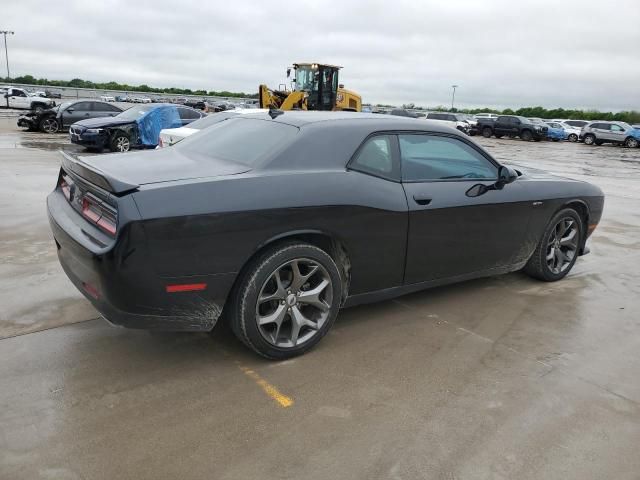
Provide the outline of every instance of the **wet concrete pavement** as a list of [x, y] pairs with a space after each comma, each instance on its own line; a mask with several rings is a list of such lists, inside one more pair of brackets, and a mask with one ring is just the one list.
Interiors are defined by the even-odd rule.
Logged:
[[[338, 478], [549, 479], [640, 478], [640, 314], [640, 150], [553, 143], [526, 143], [515, 140], [480, 140], [498, 159], [541, 168], [601, 185], [607, 196], [604, 216], [590, 243], [592, 254], [580, 258], [569, 278], [549, 285], [516, 273], [413, 294], [392, 301], [344, 310], [330, 333], [316, 349], [300, 359], [277, 363], [262, 361], [240, 346], [224, 327], [212, 334], [163, 334], [116, 329], [99, 320], [74, 323], [97, 316], [66, 279], [57, 264], [42, 201], [55, 182], [58, 162], [54, 149], [67, 141], [64, 135], [34, 141], [40, 148], [24, 148], [22, 133], [3, 131], [0, 119], [0, 171], [5, 182], [0, 194], [0, 306], [0, 384], [0, 479]], [[275, 400], [274, 391], [294, 402], [286, 408]], [[6, 138], [15, 134], [14, 148]]]

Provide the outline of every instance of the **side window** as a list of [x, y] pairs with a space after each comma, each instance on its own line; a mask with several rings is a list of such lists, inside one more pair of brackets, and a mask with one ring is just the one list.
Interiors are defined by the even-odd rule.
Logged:
[[178, 108], [179, 115], [182, 120], [193, 120], [201, 118], [201, 115], [197, 112], [191, 109], [186, 108], [182, 108]]
[[91, 110], [91, 106], [93, 102], [79, 102], [71, 106], [74, 110], [79, 111], [89, 111]]
[[417, 182], [452, 179], [497, 179], [497, 167], [472, 147], [455, 138], [442, 136], [417, 134], [399, 135], [402, 171], [402, 181]]
[[14, 90], [13, 93], [14, 96], [19, 97], [25, 97], [27, 96], [25, 92], [23, 91], [18, 90]]
[[392, 137], [388, 135], [380, 135], [368, 139], [357, 152], [355, 156], [349, 164], [350, 169], [393, 180], [398, 180], [399, 175], [397, 166], [394, 163], [392, 152]]
[[611, 126], [609, 124], [605, 124], [601, 123], [600, 124], [596, 124], [598, 125], [593, 128], [597, 128], [603, 130], [611, 130]]
[[115, 106], [107, 103], [93, 102], [92, 107], [93, 111], [110, 112], [118, 112], [119, 114], [120, 110]]
[[618, 132], [623, 132], [624, 130], [623, 128], [618, 125], [614, 125], [616, 124], [610, 126], [611, 131]]

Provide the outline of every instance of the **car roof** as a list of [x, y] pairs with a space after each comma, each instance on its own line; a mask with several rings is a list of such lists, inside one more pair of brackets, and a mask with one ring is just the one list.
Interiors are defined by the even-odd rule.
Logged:
[[349, 124], [366, 122], [368, 127], [377, 130], [427, 130], [437, 132], [446, 133], [457, 132], [454, 128], [445, 125], [441, 122], [409, 117], [345, 111], [330, 112], [318, 111], [287, 111], [270, 120], [271, 121], [290, 125], [301, 128], [310, 125], [321, 128], [325, 125], [332, 126], [337, 122], [344, 122]]

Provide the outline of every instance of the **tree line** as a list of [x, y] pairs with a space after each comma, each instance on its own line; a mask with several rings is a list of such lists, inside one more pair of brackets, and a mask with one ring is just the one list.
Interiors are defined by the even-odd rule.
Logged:
[[127, 91], [143, 92], [161, 94], [214, 96], [221, 97], [252, 98], [257, 98], [259, 94], [255, 93], [248, 94], [241, 92], [194, 90], [186, 88], [175, 88], [177, 87], [163, 88], [151, 87], [144, 84], [135, 86], [126, 84], [121, 84], [113, 81], [101, 83], [75, 78], [71, 80], [52, 80], [44, 78], [36, 78], [31, 75], [25, 75], [13, 78], [4, 78], [0, 79], [4, 83], [28, 85], [38, 85], [56, 87], [82, 88], [102, 90]]

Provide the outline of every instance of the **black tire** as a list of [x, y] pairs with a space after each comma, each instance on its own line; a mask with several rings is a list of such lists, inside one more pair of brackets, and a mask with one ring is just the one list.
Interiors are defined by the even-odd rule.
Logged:
[[586, 145], [593, 145], [596, 143], [596, 139], [595, 135], [591, 134], [585, 134], [583, 140]]
[[[548, 224], [534, 252], [523, 270], [527, 274], [532, 277], [540, 280], [550, 282], [559, 280], [565, 277], [573, 267], [579, 255], [579, 251], [583, 236], [584, 228], [583, 222], [579, 214], [573, 208], [565, 208], [554, 215]], [[552, 239], [556, 232], [557, 225], [566, 220], [572, 220], [575, 224], [577, 228], [576, 239], [576, 248], [570, 260], [562, 270], [554, 273], [548, 263], [549, 248], [560, 248], [553, 245]]]
[[524, 141], [531, 141], [533, 137], [532, 132], [529, 130], [525, 130], [520, 133], [520, 138]]
[[39, 130], [44, 133], [54, 134], [58, 132], [60, 128], [59, 122], [53, 117], [48, 117], [41, 120], [39, 124]]
[[576, 143], [578, 140], [578, 136], [575, 134], [570, 134], [568, 137], [568, 141], [574, 143]]
[[595, 140], [595, 145], [597, 146], [601, 146], [604, 142], [600, 140]]
[[490, 138], [493, 134], [493, 130], [489, 127], [483, 127], [482, 132], [483, 137], [488, 138]]
[[131, 148], [131, 142], [129, 136], [125, 132], [119, 131], [113, 134], [110, 141], [109, 147], [112, 152], [128, 152]]
[[626, 147], [631, 148], [636, 148], [638, 147], [640, 142], [635, 138], [633, 137], [629, 137], [625, 140], [624, 144]]
[[[256, 353], [268, 359], [280, 360], [304, 354], [318, 343], [332, 326], [338, 313], [342, 297], [342, 283], [340, 274], [335, 262], [325, 251], [310, 244], [296, 242], [294, 243], [284, 243], [269, 249], [252, 261], [244, 271], [230, 298], [231, 303], [228, 314], [228, 320], [232, 330], [239, 340]], [[268, 340], [265, 334], [258, 325], [259, 307], [258, 297], [275, 273], [288, 263], [296, 260], [313, 262], [323, 267], [323, 273], [330, 279], [331, 295], [330, 305], [326, 312], [326, 318], [320, 328], [310, 330], [315, 332], [311, 337], [297, 345], [284, 347], [275, 345], [272, 339]], [[287, 321], [291, 329], [293, 322], [291, 315], [285, 313], [285, 319], [280, 322], [286, 330]], [[289, 292], [286, 302], [274, 300], [277, 309], [279, 302], [291, 311], [289, 299], [292, 295]]]

